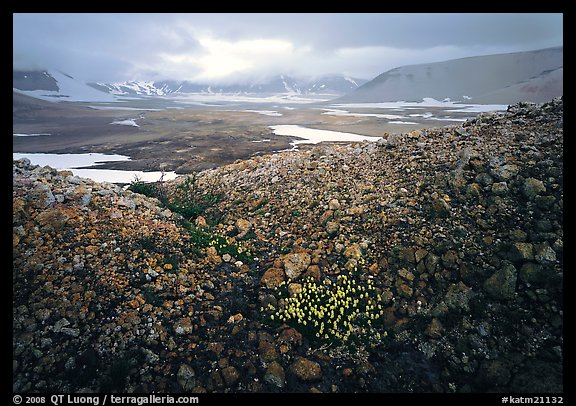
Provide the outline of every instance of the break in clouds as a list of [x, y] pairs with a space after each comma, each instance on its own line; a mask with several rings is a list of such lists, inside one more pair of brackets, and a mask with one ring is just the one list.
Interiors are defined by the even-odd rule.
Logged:
[[562, 45], [563, 14], [514, 14], [13, 14], [13, 64], [15, 69], [58, 69], [87, 81], [159, 80], [166, 79], [227, 83], [262, 80], [281, 73], [304, 77], [340, 74], [369, 79], [389, 69], [404, 65], [433, 62], [469, 56], [530, 50]]

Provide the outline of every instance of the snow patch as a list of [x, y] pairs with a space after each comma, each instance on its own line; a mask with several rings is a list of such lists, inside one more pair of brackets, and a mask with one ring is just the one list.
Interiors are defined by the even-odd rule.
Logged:
[[135, 119], [125, 119], [127, 120], [123, 120], [115, 121], [109, 124], [125, 125], [128, 126], [139, 127], [139, 126], [135, 121]]
[[105, 162], [122, 161], [130, 161], [128, 156], [113, 154], [90, 153], [80, 154], [58, 154], [36, 153], [13, 153], [13, 159], [16, 160], [24, 158], [28, 158], [32, 164], [42, 166], [49, 166], [59, 170], [69, 170], [76, 176], [88, 178], [98, 182], [121, 183], [130, 183], [137, 179], [148, 182], [158, 181], [163, 174], [163, 180], [170, 180], [175, 179], [178, 175], [174, 172], [165, 172], [157, 171], [145, 172], [141, 171], [117, 170], [94, 168], [79, 168], [83, 167], [96, 166]]
[[348, 77], [344, 77], [345, 80], [353, 84], [357, 87], [359, 86], [354, 80]]
[[137, 108], [133, 107], [111, 106], [103, 106], [91, 105], [87, 107], [97, 110], [116, 110], [137, 111], [163, 111], [163, 109], [151, 108]]
[[93, 166], [104, 162], [121, 161], [127, 161], [131, 159], [128, 156], [113, 154], [92, 153], [62, 154], [40, 153], [13, 153], [13, 159], [15, 160], [25, 158], [30, 159], [31, 163], [35, 165], [45, 166], [47, 165], [57, 169], [62, 169], [75, 168], [89, 166]]
[[13, 88], [13, 91], [40, 99], [55, 102], [63, 101], [84, 102], [112, 102], [117, 101], [115, 96], [96, 89], [59, 71], [50, 72], [50, 74], [57, 82], [59, 91], [51, 91], [41, 90], [25, 91]]
[[340, 116], [363, 117], [372, 117], [388, 119], [398, 119], [403, 118], [403, 116], [390, 114], [368, 113], [352, 113], [348, 111], [344, 110], [334, 109], [322, 109], [327, 111], [321, 114]]
[[276, 112], [278, 111], [268, 110], [238, 110], [241, 111], [250, 112], [268, 116], [272, 116], [277, 117], [282, 116], [282, 113]]
[[276, 135], [290, 136], [300, 138], [303, 140], [297, 140], [292, 142], [291, 144], [294, 148], [299, 144], [316, 144], [322, 142], [360, 142], [365, 141], [374, 142], [380, 139], [381, 137], [368, 136], [352, 133], [315, 129], [304, 127], [297, 125], [278, 125], [270, 127]]
[[331, 107], [364, 109], [368, 108], [391, 109], [406, 109], [428, 107], [442, 107], [453, 108], [456, 110], [449, 110], [447, 111], [468, 112], [507, 111], [507, 105], [500, 105], [494, 104], [490, 105], [472, 104], [466, 104], [458, 103], [445, 99], [445, 101], [439, 101], [433, 98], [423, 98], [421, 102], [408, 102], [404, 101], [388, 102], [366, 103], [355, 103], [333, 104]]

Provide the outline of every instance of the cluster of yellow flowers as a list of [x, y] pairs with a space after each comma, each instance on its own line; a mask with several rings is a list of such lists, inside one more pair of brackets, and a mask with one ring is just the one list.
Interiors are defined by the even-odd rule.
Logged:
[[226, 236], [225, 237], [214, 235], [209, 244], [210, 246], [214, 246], [220, 255], [226, 254], [226, 253], [234, 257], [243, 261], [248, 262], [252, 260], [252, 252], [249, 247], [245, 246], [242, 242], [238, 242], [233, 238]]
[[[380, 333], [382, 326], [381, 313], [382, 315], [381, 298], [370, 279], [365, 282], [361, 282], [352, 277], [343, 274], [337, 276], [335, 282], [329, 279], [319, 282], [310, 277], [304, 281], [300, 292], [281, 301], [278, 310], [270, 304], [267, 308], [261, 308], [264, 312], [268, 311], [270, 320], [293, 325], [302, 333], [318, 341], [335, 342], [346, 342], [352, 339], [365, 339], [369, 337], [370, 341], [377, 343], [386, 336], [386, 332]], [[277, 292], [281, 295], [287, 286], [284, 281], [278, 288]]]

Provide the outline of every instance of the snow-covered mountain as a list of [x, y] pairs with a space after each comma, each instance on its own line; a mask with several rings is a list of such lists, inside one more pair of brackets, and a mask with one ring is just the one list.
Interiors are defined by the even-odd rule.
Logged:
[[278, 75], [266, 81], [243, 84], [220, 85], [216, 84], [202, 84], [189, 81], [132, 81], [116, 83], [89, 83], [95, 88], [116, 95], [143, 95], [148, 96], [193, 93], [251, 94], [300, 94], [304, 95], [311, 94], [342, 95], [354, 90], [367, 80], [339, 76], [327, 76], [312, 80], [299, 80], [287, 75]]
[[437, 100], [449, 99], [453, 101], [463, 101], [484, 104], [511, 104], [522, 101], [543, 102], [563, 94], [563, 47], [554, 47], [540, 50], [463, 58], [448, 61], [399, 67], [385, 72], [346, 95], [336, 100], [343, 103], [356, 103], [402, 101], [420, 101], [425, 98], [433, 98]]
[[265, 81], [242, 84], [221, 85], [215, 84], [204, 84], [185, 81], [166, 80], [162, 81], [129, 81], [113, 83], [87, 83], [59, 71], [13, 71], [13, 87], [14, 91], [41, 99], [55, 101], [82, 101], [86, 102], [95, 101], [113, 101], [123, 96], [162, 96], [192, 93], [237, 94], [298, 95], [329, 95], [334, 97], [349, 93], [367, 80], [334, 75], [311, 80], [301, 80], [285, 75], [279, 75]]
[[69, 101], [92, 102], [108, 102], [117, 100], [114, 95], [98, 90], [71, 76], [59, 71], [13, 71], [13, 91], [24, 94], [40, 99], [51, 101]]

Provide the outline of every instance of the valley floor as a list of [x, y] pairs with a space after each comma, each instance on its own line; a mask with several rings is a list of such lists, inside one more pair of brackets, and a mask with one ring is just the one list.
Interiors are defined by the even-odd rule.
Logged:
[[[173, 171], [184, 174], [232, 163], [237, 160], [292, 149], [292, 143], [302, 139], [292, 136], [276, 135], [270, 126], [287, 125], [299, 125], [310, 128], [352, 133], [372, 137], [381, 137], [386, 133], [396, 133], [436, 126], [455, 125], [476, 114], [463, 107], [412, 104], [405, 109], [392, 103], [391, 108], [372, 107], [352, 108], [318, 104], [287, 105], [253, 104], [224, 104], [217, 106], [174, 107], [167, 102], [163, 104], [156, 100], [136, 100], [131, 102], [106, 104], [54, 103], [33, 99], [14, 93], [13, 153], [97, 153], [125, 155], [132, 158], [128, 161], [104, 163], [101, 167], [107, 169], [149, 171]], [[298, 144], [299, 149], [309, 149], [309, 144]]]

